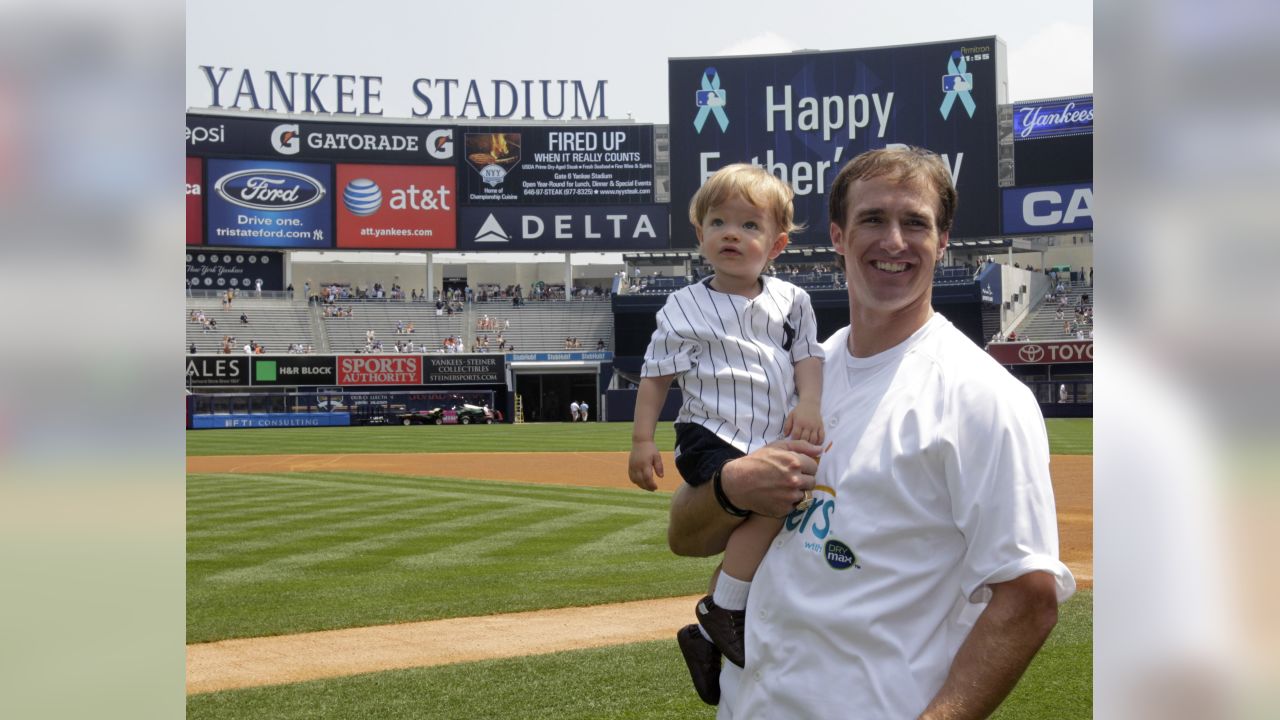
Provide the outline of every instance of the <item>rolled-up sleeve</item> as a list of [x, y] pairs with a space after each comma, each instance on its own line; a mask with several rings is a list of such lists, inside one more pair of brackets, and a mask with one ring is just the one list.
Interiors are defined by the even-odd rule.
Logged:
[[1048, 444], [1043, 418], [1030, 392], [1020, 384], [982, 392], [960, 392], [960, 397], [968, 406], [958, 436], [959, 442], [947, 464], [947, 483], [951, 494], [953, 516], [967, 543], [960, 589], [970, 602], [981, 603], [990, 600], [990, 585], [1006, 582], [1030, 572], [1041, 571], [1054, 575], [1059, 604], [1075, 593], [1075, 579], [1059, 558], [1056, 507], [1050, 478]]
[[641, 372], [642, 377], [675, 375], [687, 371], [698, 362], [699, 345], [694, 339], [694, 331], [673, 295], [668, 300], [663, 309], [656, 316], [657, 326], [645, 354]]

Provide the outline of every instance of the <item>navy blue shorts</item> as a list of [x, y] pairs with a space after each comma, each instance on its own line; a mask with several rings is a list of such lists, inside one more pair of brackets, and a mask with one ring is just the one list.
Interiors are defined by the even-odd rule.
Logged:
[[685, 482], [692, 486], [697, 486], [708, 482], [719, 468], [728, 461], [743, 457], [744, 453], [723, 440], [703, 426], [695, 423], [676, 423], [676, 461], [677, 468]]

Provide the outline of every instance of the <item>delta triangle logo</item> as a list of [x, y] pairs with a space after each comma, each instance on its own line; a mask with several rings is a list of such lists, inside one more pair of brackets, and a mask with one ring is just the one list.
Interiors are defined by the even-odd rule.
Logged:
[[475, 242], [510, 242], [511, 238], [505, 231], [492, 213], [487, 218], [478, 231], [474, 239]]

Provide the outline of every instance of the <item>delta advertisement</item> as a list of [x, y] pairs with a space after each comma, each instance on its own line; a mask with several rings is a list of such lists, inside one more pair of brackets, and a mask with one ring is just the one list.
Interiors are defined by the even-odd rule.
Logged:
[[337, 123], [310, 121], [239, 118], [188, 114], [186, 118], [186, 154], [190, 156], [239, 158], [249, 156], [281, 160], [398, 163], [453, 166], [455, 159], [454, 128], [444, 126]]
[[518, 127], [463, 128], [464, 161], [461, 165], [463, 204], [468, 206], [521, 205], [652, 204], [654, 200], [653, 163], [654, 140], [652, 125], [615, 125], [611, 126]]
[[456, 247], [457, 200], [454, 168], [393, 165], [340, 164], [336, 166], [336, 187], [342, 189], [337, 214], [337, 247], [352, 249], [451, 249]]
[[[681, 58], [669, 60], [672, 208], [686, 208], [695, 191], [719, 168], [738, 161], [758, 164], [791, 184], [796, 193], [796, 217], [808, 229], [792, 237], [800, 245], [828, 244], [827, 189], [843, 165], [861, 152], [894, 144], [919, 145], [940, 154], [949, 168], [961, 200], [952, 237], [988, 237], [1000, 234], [997, 174], [997, 112], [1005, 86], [1004, 43], [996, 37], [987, 37], [925, 44], [846, 51], [741, 57]], [[696, 239], [689, 224], [677, 221], [672, 239], [676, 247], [692, 247]]]
[[667, 205], [647, 205], [463, 208], [459, 218], [458, 249], [463, 250], [514, 251], [518, 252], [599, 250], [604, 251], [667, 249], [670, 243]]
[[210, 245], [232, 245], [242, 247], [268, 247], [302, 249], [327, 249], [333, 246], [332, 214], [331, 167], [323, 164], [252, 160], [233, 160], [211, 159], [207, 161], [212, 190], [208, 193], [206, 242]]

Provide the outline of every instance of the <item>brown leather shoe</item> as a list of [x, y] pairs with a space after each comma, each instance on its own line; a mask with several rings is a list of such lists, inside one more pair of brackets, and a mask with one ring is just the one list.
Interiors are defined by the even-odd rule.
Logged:
[[735, 611], [727, 610], [716, 605], [709, 594], [697, 603], [696, 616], [701, 624], [725, 658], [742, 668], [745, 662], [744, 639], [745, 611], [741, 610]]
[[713, 706], [718, 705], [720, 694], [719, 678], [721, 667], [721, 654], [715, 645], [703, 637], [696, 624], [690, 624], [677, 631], [677, 639], [696, 691], [703, 702]]

